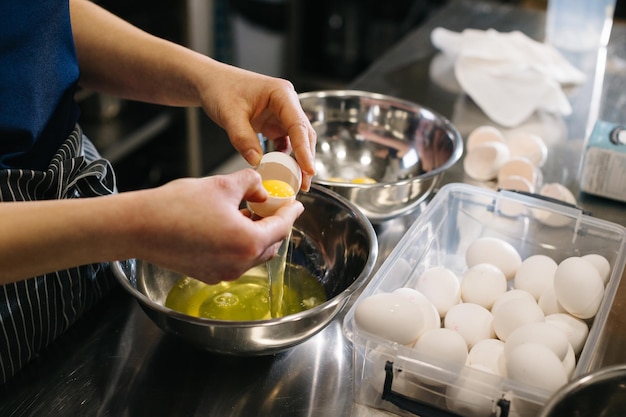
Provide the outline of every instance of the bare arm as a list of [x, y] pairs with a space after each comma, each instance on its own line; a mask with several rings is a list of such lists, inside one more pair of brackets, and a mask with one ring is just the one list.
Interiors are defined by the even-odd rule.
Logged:
[[254, 222], [238, 209], [242, 199], [262, 201], [266, 196], [257, 174], [250, 169], [225, 176], [177, 180], [158, 188], [95, 198], [26, 202], [7, 202], [0, 205], [0, 284], [16, 281], [41, 274], [88, 263], [117, 260], [137, 257], [208, 282], [236, 278], [249, 268], [274, 256], [279, 242], [286, 237], [293, 223], [303, 210], [301, 203], [297, 202], [281, 208], [277, 214]]
[[315, 148], [315, 133], [301, 107], [294, 88], [288, 81], [258, 74], [227, 65], [173, 43], [151, 35], [122, 20], [87, 0], [70, 0], [73, 31], [81, 73], [81, 84], [89, 88], [130, 99], [177, 106], [202, 106], [209, 117], [226, 130], [233, 145], [252, 165], [258, 165], [262, 153], [255, 133], [262, 133], [269, 139], [284, 142], [287, 138], [303, 171], [303, 188], [308, 189], [314, 170], [313, 156]]

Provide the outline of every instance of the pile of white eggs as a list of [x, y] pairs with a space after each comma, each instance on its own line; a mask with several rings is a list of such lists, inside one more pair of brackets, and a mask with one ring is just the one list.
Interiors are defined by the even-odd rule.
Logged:
[[413, 349], [418, 357], [424, 357], [456, 367], [465, 365], [520, 382], [553, 393], [570, 379], [576, 365], [577, 358], [587, 339], [590, 321], [598, 312], [611, 269], [609, 261], [601, 255], [591, 254], [566, 258], [559, 263], [545, 255], [536, 254], [523, 259], [512, 245], [501, 239], [485, 236], [472, 242], [465, 253], [467, 268], [461, 278], [444, 266], [435, 266], [421, 272], [413, 287], [403, 287], [390, 292], [379, 292], [364, 298], [355, 306], [354, 320], [359, 329]]
[[466, 142], [466, 154], [463, 162], [465, 173], [474, 180], [483, 181], [489, 181], [496, 180], [498, 188], [539, 194], [575, 205], [576, 201], [575, 197], [566, 187], [559, 183], [543, 183], [543, 174], [541, 169], [548, 157], [548, 150], [543, 139], [536, 134], [520, 131], [507, 137], [496, 127], [487, 125], [476, 127], [468, 136]]

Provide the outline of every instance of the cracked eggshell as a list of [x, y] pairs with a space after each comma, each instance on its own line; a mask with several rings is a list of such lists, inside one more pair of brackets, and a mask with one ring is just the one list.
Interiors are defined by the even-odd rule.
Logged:
[[527, 159], [537, 167], [542, 167], [546, 162], [548, 155], [548, 149], [543, 139], [538, 135], [527, 132], [518, 132], [510, 136], [507, 142], [511, 153], [511, 157], [522, 157]]
[[499, 142], [486, 142], [475, 146], [472, 150], [467, 152], [463, 162], [464, 169], [467, 175], [475, 180], [484, 181], [488, 181], [496, 178], [500, 167], [510, 158], [510, 153], [506, 144]]
[[466, 146], [467, 152], [469, 152], [478, 145], [490, 142], [499, 142], [505, 144], [506, 142], [505, 138], [501, 131], [497, 128], [493, 126], [487, 125], [482, 125], [472, 130], [468, 136], [466, 142]]

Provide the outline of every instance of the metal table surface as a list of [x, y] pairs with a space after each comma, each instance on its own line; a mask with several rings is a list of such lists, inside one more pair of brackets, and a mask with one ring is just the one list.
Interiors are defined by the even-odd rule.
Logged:
[[[165, 334], [151, 322], [133, 299], [118, 288], [78, 323], [0, 390], [0, 416], [246, 416], [261, 415], [284, 416], [367, 416], [384, 414], [353, 403], [352, 348], [341, 332], [342, 314], [319, 334], [291, 350], [269, 357], [243, 358], [224, 357], [199, 351]], [[351, 84], [351, 88], [393, 95], [427, 106], [452, 120], [465, 137], [475, 126], [490, 123], [467, 98], [433, 81], [443, 75], [437, 68], [437, 52], [429, 41], [430, 31], [439, 25], [457, 31], [469, 27], [506, 31], [518, 29], [539, 40], [543, 38], [544, 13], [484, 4], [473, 1], [450, 2], [423, 26], [408, 35]], [[573, 115], [563, 119], [542, 115], [535, 116], [524, 128], [537, 131], [550, 141], [550, 158], [544, 170], [545, 181], [565, 183], [577, 195], [581, 206], [597, 217], [626, 225], [626, 204], [578, 194], [576, 177], [583, 139], [595, 118], [626, 123], [626, 27], [615, 25], [607, 51], [566, 55], [589, 75], [588, 83], [569, 92], [574, 109]], [[598, 367], [626, 361], [624, 328], [626, 301], [626, 288], [621, 285], [606, 328], [599, 341], [603, 354], [594, 366]], [[419, 216], [419, 211], [377, 226], [380, 246], [379, 264], [393, 248], [406, 229]], [[444, 178], [444, 182], [468, 182], [458, 163]]]

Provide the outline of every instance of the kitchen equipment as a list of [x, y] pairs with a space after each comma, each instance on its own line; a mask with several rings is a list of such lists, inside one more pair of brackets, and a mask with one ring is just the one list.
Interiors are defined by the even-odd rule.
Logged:
[[584, 375], [572, 381], [556, 393], [537, 416], [541, 417], [572, 416], [583, 417], [609, 416], [621, 416], [626, 415], [626, 365], [620, 364], [599, 369]]
[[152, 264], [137, 260], [129, 260], [113, 263], [113, 269], [116, 277], [123, 287], [135, 297], [145, 312], [162, 330], [203, 349], [218, 353], [234, 355], [268, 355], [290, 348], [308, 339], [324, 328], [344, 306], [352, 294], [360, 288], [368, 278], [376, 261], [378, 250], [377, 239], [371, 224], [357, 208], [337, 194], [320, 186], [313, 185], [308, 193], [299, 193], [297, 198], [305, 206], [305, 212], [295, 221], [291, 240], [292, 262], [305, 268], [320, 280], [329, 300], [314, 308], [295, 314], [276, 319], [253, 321], [224, 321], [193, 317], [165, 308], [164, 302], [170, 289], [181, 276]]
[[[499, 407], [499, 415], [503, 417], [512, 409], [515, 416], [535, 416], [554, 392], [466, 365], [461, 365], [419, 354], [414, 348], [396, 343], [359, 328], [355, 320], [355, 311], [363, 300], [376, 294], [393, 292], [402, 287], [420, 288], [425, 271], [444, 266], [460, 279], [468, 268], [467, 252], [477, 242], [489, 239], [505, 242], [516, 250], [522, 259], [535, 255], [545, 255], [560, 263], [565, 259], [596, 253], [608, 260], [611, 270], [597, 314], [586, 322], [589, 331], [569, 380], [590, 371], [600, 354], [597, 342], [604, 327], [626, 263], [626, 230], [623, 226], [586, 215], [580, 209], [510, 191], [495, 191], [475, 186], [451, 183], [442, 187], [384, 262], [344, 318], [344, 332], [353, 344], [355, 402], [407, 416], [407, 411], [424, 407], [432, 411], [419, 415], [452, 415], [489, 416]], [[546, 213], [558, 219], [557, 226], [548, 226], [542, 220]], [[482, 255], [501, 257], [494, 249], [481, 251]]]
[[343, 196], [356, 205], [374, 223], [382, 222], [413, 210], [431, 193], [444, 173], [459, 160], [463, 151], [463, 143], [459, 132], [448, 120], [428, 109], [417, 104], [392, 97], [363, 91], [341, 90], [330, 90], [304, 93], [299, 95], [301, 104], [317, 133], [316, 167], [317, 173], [312, 182], [325, 186]]

